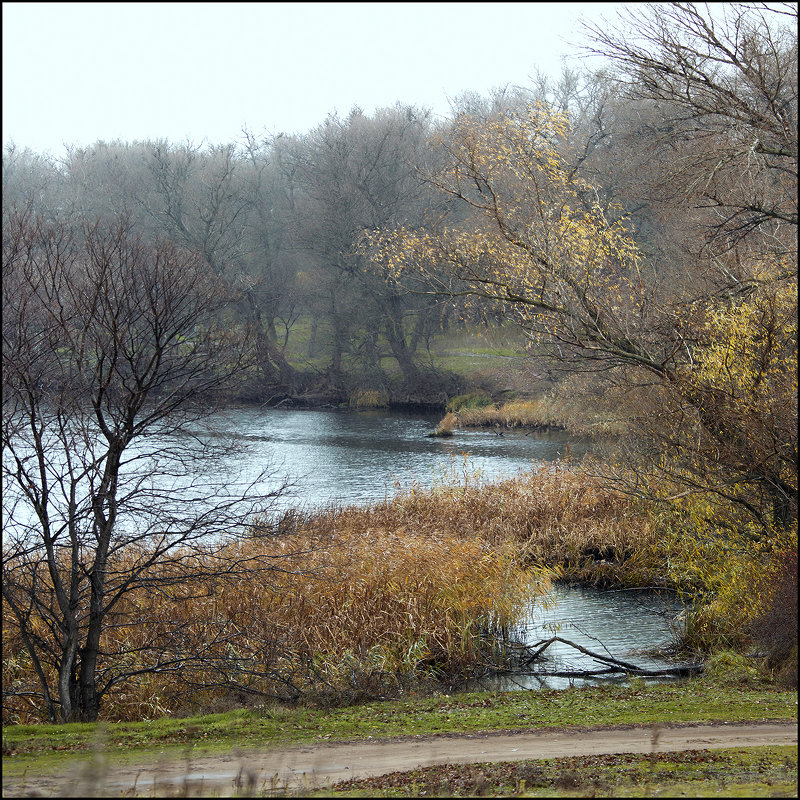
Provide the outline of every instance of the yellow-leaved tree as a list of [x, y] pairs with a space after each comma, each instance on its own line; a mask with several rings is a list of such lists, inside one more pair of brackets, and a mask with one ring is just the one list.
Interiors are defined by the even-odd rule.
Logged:
[[[796, 286], [787, 254], [752, 250], [713, 256], [716, 272], [698, 261], [691, 282], [667, 293], [639, 248], [621, 207], [600, 202], [600, 192], [579, 176], [569, 157], [570, 129], [567, 118], [541, 104], [494, 113], [488, 120], [461, 115], [437, 143], [443, 164], [430, 180], [469, 210], [455, 226], [434, 230], [398, 228], [378, 231], [367, 238], [373, 259], [398, 280], [423, 278], [431, 291], [463, 300], [496, 303], [539, 344], [537, 349], [576, 369], [590, 369], [612, 374], [625, 393], [630, 434], [624, 488], [644, 496], [678, 503], [688, 496], [702, 505], [704, 519], [764, 531], [791, 526], [797, 515], [796, 428]], [[737, 280], [723, 292], [716, 277], [722, 259], [736, 259]]]

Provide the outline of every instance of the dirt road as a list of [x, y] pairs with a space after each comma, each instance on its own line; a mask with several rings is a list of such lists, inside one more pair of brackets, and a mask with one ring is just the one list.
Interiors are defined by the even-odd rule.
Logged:
[[238, 792], [259, 794], [266, 789], [322, 787], [347, 779], [367, 777], [439, 764], [508, 761], [578, 755], [658, 752], [797, 743], [797, 721], [695, 725], [632, 726], [598, 730], [576, 729], [552, 729], [533, 732], [487, 733], [311, 745], [257, 752], [234, 752], [228, 756], [174, 758], [158, 763], [122, 767], [101, 756], [84, 772], [26, 779], [23, 786], [20, 781], [3, 778], [3, 796], [162, 796], [179, 793], [183, 796], [230, 796]]

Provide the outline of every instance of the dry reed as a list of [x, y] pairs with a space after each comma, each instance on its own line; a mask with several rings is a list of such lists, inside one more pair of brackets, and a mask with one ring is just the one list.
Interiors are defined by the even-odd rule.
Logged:
[[563, 397], [557, 393], [547, 393], [535, 399], [512, 401], [504, 404], [470, 408], [464, 407], [458, 410], [455, 427], [468, 428], [493, 427], [567, 430], [576, 435], [587, 437], [615, 435], [621, 431], [620, 422], [606, 409], [598, 407], [594, 410], [567, 397]]
[[[269, 537], [250, 536], [236, 540], [223, 555], [239, 568], [208, 578], [215, 570], [199, 554], [156, 567], [160, 575], [189, 576], [160, 591], [133, 591], [120, 604], [103, 641], [105, 669], [136, 671], [159, 655], [164, 668], [123, 684], [108, 693], [103, 716], [110, 719], [140, 719], [164, 714], [224, 708], [269, 697], [294, 700], [313, 697], [335, 703], [390, 694], [432, 676], [465, 676], [498, 655], [492, 649], [518, 618], [535, 586], [535, 567], [555, 567], [559, 575], [586, 582], [649, 585], [666, 580], [658, 571], [658, 536], [653, 523], [624, 498], [591, 479], [559, 466], [488, 485], [469, 477], [424, 491], [414, 485], [393, 499], [367, 507], [330, 508], [313, 514], [288, 513]], [[3, 680], [34, 691], [37, 684], [4, 608]], [[16, 699], [3, 707], [6, 719], [36, 721], [36, 704]]]

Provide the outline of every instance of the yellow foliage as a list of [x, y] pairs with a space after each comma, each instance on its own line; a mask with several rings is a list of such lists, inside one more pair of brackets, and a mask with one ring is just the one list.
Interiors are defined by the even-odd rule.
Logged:
[[588, 320], [595, 314], [593, 307], [602, 298], [610, 298], [609, 309], [619, 316], [639, 313], [639, 253], [624, 224], [620, 207], [601, 207], [593, 188], [576, 179], [560, 148], [570, 128], [567, 117], [539, 104], [524, 109], [482, 121], [466, 116], [458, 117], [451, 140], [442, 146], [449, 157], [448, 165], [433, 179], [443, 191], [466, 200], [477, 213], [470, 225], [434, 231], [410, 230], [402, 226], [369, 234], [365, 241], [374, 261], [396, 279], [410, 273], [419, 273], [434, 285], [446, 285], [445, 274], [463, 283], [466, 292], [513, 303], [526, 324], [545, 333], [559, 330], [566, 319], [557, 316], [576, 314]]

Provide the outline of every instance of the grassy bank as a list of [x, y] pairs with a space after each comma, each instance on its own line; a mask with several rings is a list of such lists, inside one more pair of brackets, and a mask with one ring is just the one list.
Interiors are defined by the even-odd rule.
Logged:
[[637, 679], [624, 686], [581, 687], [558, 691], [486, 692], [409, 698], [341, 708], [293, 707], [276, 705], [182, 718], [164, 717], [142, 722], [4, 726], [3, 731], [4, 769], [19, 775], [25, 768], [47, 768], [77, 755], [87, 756], [98, 742], [107, 750], [134, 760], [156, 752], [185, 752], [187, 747], [198, 754], [229, 751], [233, 747], [243, 748], [396, 736], [410, 736], [502, 730], [531, 730], [570, 726], [600, 726], [676, 722], [745, 721], [797, 718], [797, 693], [761, 681], [751, 684], [716, 676], [653, 686]]
[[[82, 763], [90, 768], [100, 756], [120, 766], [174, 762], [190, 764], [188, 759], [294, 745], [494, 731], [591, 728], [618, 725], [796, 719], [798, 695], [757, 680], [752, 686], [725, 675], [650, 687], [636, 680], [626, 686], [575, 688], [562, 691], [463, 694], [371, 703], [351, 708], [325, 709], [272, 706], [213, 715], [135, 723], [11, 726], [3, 731], [4, 777], [11, 784], [26, 777], [60, 774]], [[789, 796], [796, 795], [796, 747], [760, 747], [741, 750], [584, 757], [461, 765], [444, 765], [357, 781], [312, 794], [313, 781], [301, 795], [402, 796], [641, 796], [658, 792], [671, 796], [701, 796], [699, 788], [727, 796]], [[148, 788], [142, 785], [138, 793], [149, 796]], [[102, 784], [94, 787], [102, 795]]]

